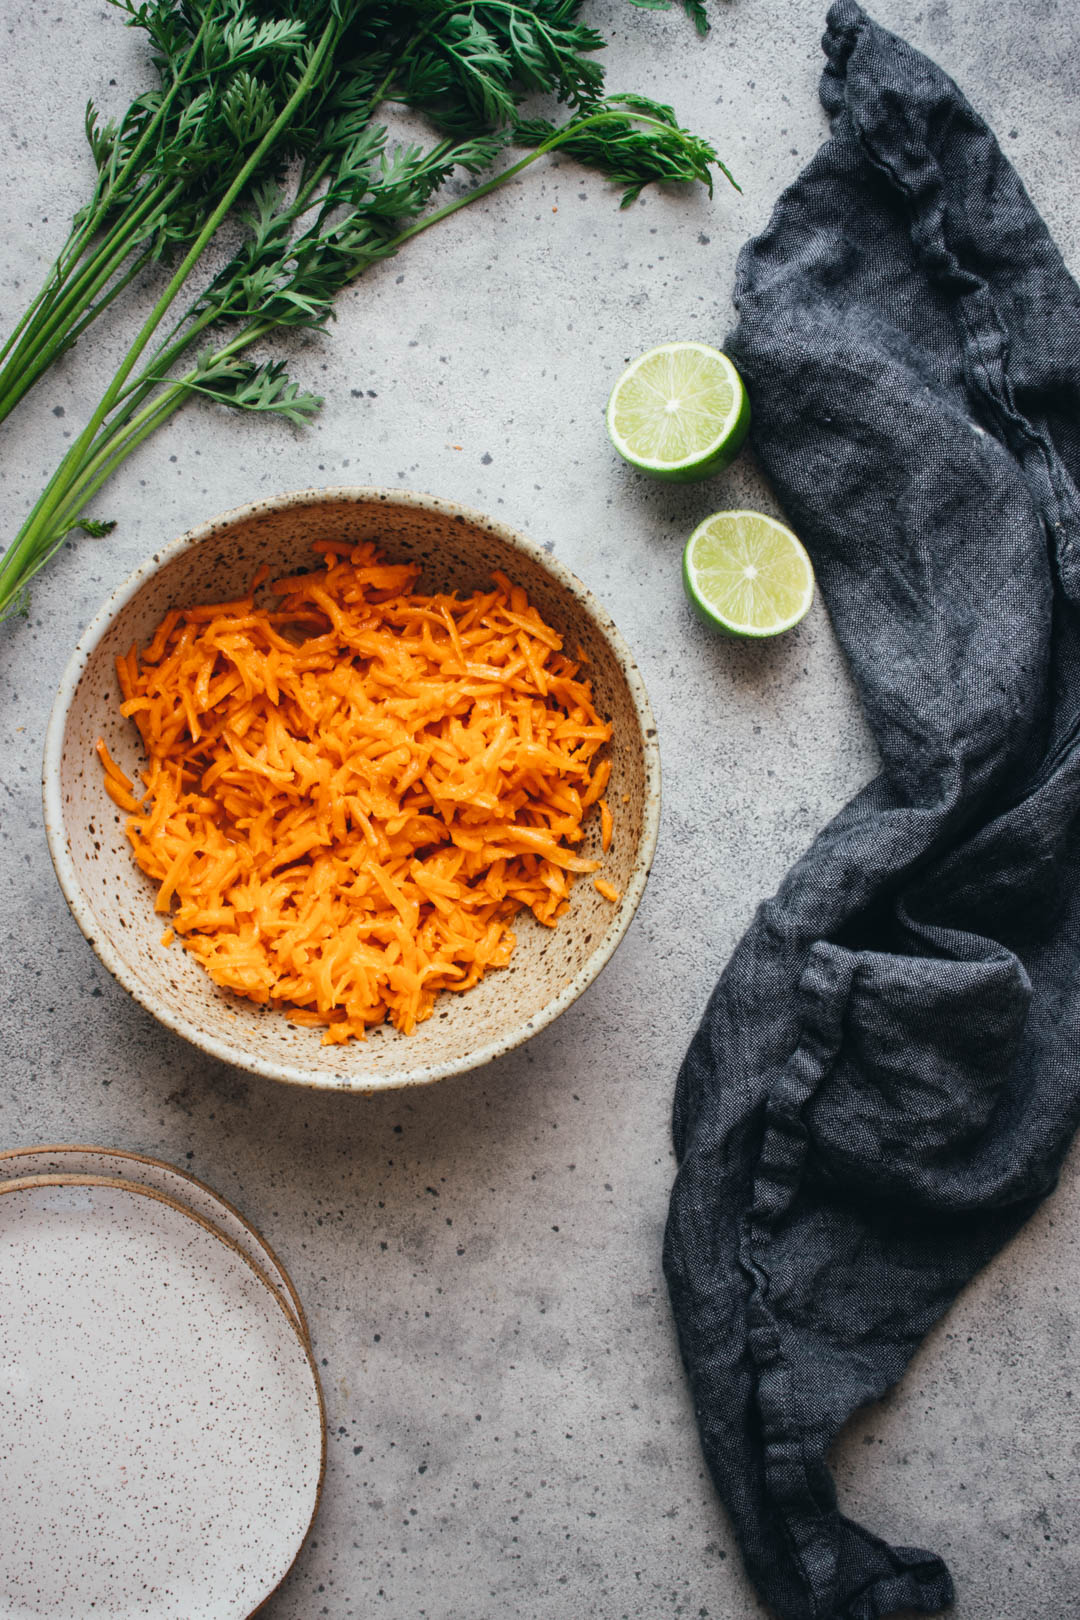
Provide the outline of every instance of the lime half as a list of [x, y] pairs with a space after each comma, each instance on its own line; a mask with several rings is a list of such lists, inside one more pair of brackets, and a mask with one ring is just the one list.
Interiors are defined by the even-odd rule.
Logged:
[[809, 556], [793, 531], [769, 516], [753, 511], [729, 511], [711, 515], [698, 526], [686, 544], [683, 560], [683, 582], [692, 607], [705, 622], [738, 637], [764, 637], [778, 634], [799, 623], [810, 607], [814, 592], [814, 575]]
[[679, 342], [656, 347], [635, 360], [616, 382], [607, 406], [606, 419], [610, 439], [622, 457], [638, 469], [656, 478], [679, 482], [699, 480], [723, 471], [737, 453], [749, 427], [749, 402], [739, 374], [726, 354], [699, 342]]

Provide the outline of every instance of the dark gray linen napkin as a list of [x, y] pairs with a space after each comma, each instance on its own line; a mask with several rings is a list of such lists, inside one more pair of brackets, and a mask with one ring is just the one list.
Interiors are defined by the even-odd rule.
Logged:
[[665, 1238], [665, 1269], [706, 1456], [757, 1587], [783, 1620], [872, 1620], [904, 1608], [933, 1612], [952, 1600], [950, 1574], [933, 1553], [890, 1545], [839, 1513], [825, 1450], [852, 1411], [886, 1392], [966, 1280], [1010, 1238], [1052, 1187], [1080, 1115], [1080, 499], [1080, 295], [1034, 207], [985, 124], [937, 67], [843, 0], [829, 12], [821, 93], [833, 135], [781, 200], [766, 231], [742, 250], [735, 292], [740, 321], [727, 346], [750, 387], [754, 446], [791, 521], [805, 541], [881, 752], [882, 774], [829, 825], [756, 917], [711, 998], [678, 1079], [674, 1123], [679, 1168]]

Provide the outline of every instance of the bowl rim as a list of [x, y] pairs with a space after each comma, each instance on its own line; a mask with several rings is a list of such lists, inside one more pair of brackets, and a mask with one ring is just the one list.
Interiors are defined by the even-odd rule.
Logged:
[[[249, 1073], [301, 1087], [366, 1094], [427, 1084], [478, 1068], [519, 1046], [559, 1017], [597, 978], [624, 937], [643, 894], [655, 853], [660, 823], [660, 754], [654, 717], [643, 679], [622, 634], [590, 589], [560, 561], [512, 526], [459, 502], [423, 493], [380, 486], [337, 485], [288, 491], [229, 509], [190, 529], [157, 550], [110, 593], [82, 635], [65, 668], [52, 705], [43, 751], [42, 794], [46, 838], [58, 882], [79, 928], [110, 974], [160, 1023], [212, 1058]], [[578, 600], [600, 629], [626, 679], [640, 723], [645, 781], [645, 798], [638, 860], [602, 940], [562, 991], [539, 1011], [496, 1038], [453, 1060], [411, 1066], [387, 1075], [352, 1080], [332, 1071], [268, 1060], [243, 1051], [204, 1030], [180, 1013], [156, 1003], [108, 940], [99, 936], [65, 837], [61, 774], [65, 728], [72, 701], [89, 661], [121, 611], [151, 577], [186, 552], [219, 535], [223, 530], [271, 511], [338, 503], [369, 504], [380, 503], [439, 513], [488, 531], [528, 556]]]

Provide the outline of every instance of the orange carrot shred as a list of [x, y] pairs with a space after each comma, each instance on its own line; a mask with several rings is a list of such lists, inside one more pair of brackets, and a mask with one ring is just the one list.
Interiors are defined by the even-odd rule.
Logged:
[[[406, 1034], [431, 1015], [439, 992], [468, 990], [491, 969], [507, 966], [516, 944], [511, 922], [524, 909], [549, 928], [567, 911], [574, 874], [595, 872], [599, 863], [577, 853], [588, 808], [598, 800], [603, 848], [610, 844], [608, 724], [597, 712], [590, 684], [519, 586], [495, 572], [490, 590], [467, 597], [417, 592], [418, 568], [384, 561], [372, 542], [318, 542], [323, 567], [268, 583], [269, 607], [255, 608], [254, 594], [269, 576], [260, 568], [246, 597], [168, 611], [145, 650], [116, 661], [123, 711], [137, 724], [146, 750], [145, 791], [135, 789], [99, 740], [105, 790], [128, 813], [127, 832], [136, 862], [157, 887], [155, 909], [170, 916], [162, 944], [176, 937], [218, 984], [257, 1003], [281, 1006], [298, 1025], [320, 1028], [325, 1045], [358, 1039], [387, 1017]], [[619, 891], [595, 878], [597, 890], [616, 901]]]
[[104, 787], [109, 796], [118, 807], [126, 812], [135, 813], [139, 807], [138, 802], [131, 793], [127, 792], [114, 777], [106, 774], [104, 781]]
[[103, 738], [99, 737], [95, 743], [95, 749], [105, 769], [107, 777], [111, 779], [129, 793], [133, 787], [133, 782], [120, 768], [112, 758]]
[[582, 801], [585, 807], [597, 802], [604, 793], [608, 784], [612, 767], [612, 760], [608, 758], [601, 761], [595, 771]]
[[601, 844], [603, 853], [607, 853], [611, 847], [613, 831], [613, 821], [612, 814], [606, 799], [602, 798], [598, 801], [601, 820]]
[[621, 898], [621, 893], [617, 887], [603, 878], [594, 878], [594, 887], [603, 897], [613, 904], [618, 903]]

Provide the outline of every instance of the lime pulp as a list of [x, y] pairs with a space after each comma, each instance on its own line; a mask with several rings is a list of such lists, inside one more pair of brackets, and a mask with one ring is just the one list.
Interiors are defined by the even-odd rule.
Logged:
[[716, 475], [730, 464], [746, 436], [750, 418], [749, 403], [741, 378], [731, 360], [720, 351], [696, 341], [665, 344], [643, 354], [624, 371], [613, 388], [606, 411], [607, 432], [620, 455], [633, 466], [655, 478], [678, 482], [695, 481]]
[[811, 561], [800, 541], [788, 527], [765, 514], [749, 511], [731, 511], [712, 514], [696, 528], [686, 544], [683, 560], [683, 584], [692, 607], [705, 622], [732, 635], [742, 637], [769, 637], [791, 628], [804, 617], [814, 597], [814, 576]]

